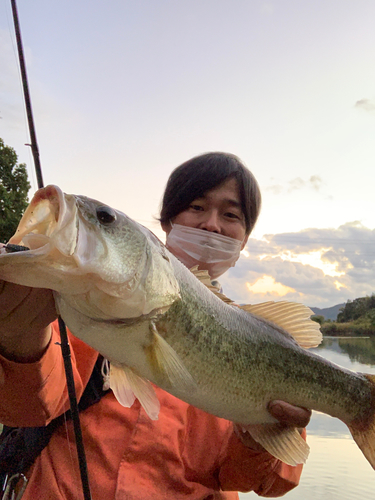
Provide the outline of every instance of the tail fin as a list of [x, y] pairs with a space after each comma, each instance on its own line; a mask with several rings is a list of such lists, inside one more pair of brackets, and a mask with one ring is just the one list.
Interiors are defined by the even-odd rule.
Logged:
[[[374, 412], [372, 416], [371, 420], [367, 426], [362, 425], [357, 423], [353, 425], [347, 425], [352, 435], [354, 440], [373, 468], [375, 470], [375, 407]], [[374, 387], [373, 389], [374, 393], [374, 400], [375, 398], [375, 375], [371, 375], [365, 374], [366, 377], [371, 383]]]

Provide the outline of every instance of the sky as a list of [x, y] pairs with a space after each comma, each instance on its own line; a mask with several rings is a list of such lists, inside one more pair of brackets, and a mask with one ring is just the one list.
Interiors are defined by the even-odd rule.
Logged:
[[[141, 0], [135, 1], [73, 0], [17, 0], [38, 142], [45, 184], [56, 184], [68, 193], [83, 194], [113, 206], [153, 230], [164, 241], [157, 219], [163, 189], [172, 170], [187, 159], [208, 151], [225, 151], [237, 154], [257, 177], [263, 196], [261, 216], [238, 263], [220, 279], [228, 296], [241, 303], [255, 303], [271, 300], [292, 300], [323, 308], [375, 293], [375, 203], [374, 199], [375, 161], [375, 2], [371, 0]], [[0, 137], [17, 151], [20, 161], [27, 164], [33, 195], [36, 185], [25, 112], [17, 58], [10, 0], [0, 0]]]

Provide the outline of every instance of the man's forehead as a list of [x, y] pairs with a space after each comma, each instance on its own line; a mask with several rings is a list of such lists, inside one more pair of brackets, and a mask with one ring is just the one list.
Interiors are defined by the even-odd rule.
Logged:
[[235, 206], [241, 206], [241, 201], [237, 181], [233, 178], [228, 180], [222, 184], [212, 189], [207, 191], [198, 199], [215, 200], [219, 200], [220, 202]]

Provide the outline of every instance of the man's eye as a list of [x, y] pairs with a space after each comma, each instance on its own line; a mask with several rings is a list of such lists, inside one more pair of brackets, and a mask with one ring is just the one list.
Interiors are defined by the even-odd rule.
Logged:
[[189, 208], [190, 208], [194, 210], [199, 211], [203, 210], [203, 207], [198, 205], [192, 204], [191, 204]]
[[226, 214], [225, 212], [225, 216], [229, 217], [230, 218], [236, 219], [240, 219], [239, 215], [236, 214], [231, 212], [227, 212]]

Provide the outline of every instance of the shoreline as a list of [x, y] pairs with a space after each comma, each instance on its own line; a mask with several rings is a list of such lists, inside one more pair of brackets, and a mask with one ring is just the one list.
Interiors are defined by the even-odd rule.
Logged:
[[357, 325], [350, 323], [341, 323], [331, 322], [329, 323], [324, 323], [321, 327], [321, 331], [324, 336], [330, 336], [335, 337], [339, 336], [346, 337], [351, 336], [362, 337], [364, 336], [371, 337], [375, 336], [375, 328], [363, 325]]

